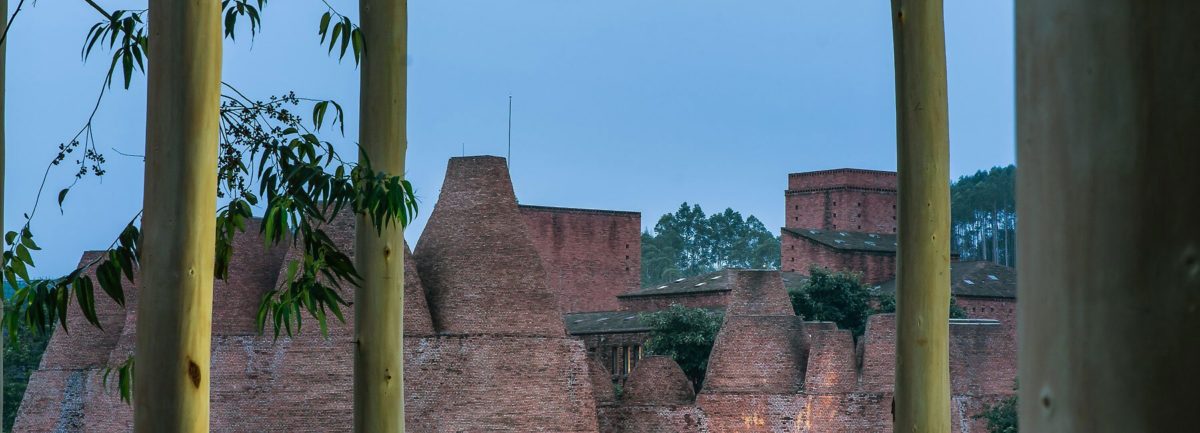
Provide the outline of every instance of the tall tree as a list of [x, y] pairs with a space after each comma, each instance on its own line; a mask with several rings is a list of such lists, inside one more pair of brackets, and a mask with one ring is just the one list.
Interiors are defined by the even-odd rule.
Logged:
[[1018, 234], [1019, 397], [1017, 405], [1022, 429], [1035, 432], [1194, 432], [1200, 423], [1195, 394], [1200, 382], [1200, 272], [1200, 145], [1200, 80], [1196, 80], [1200, 65], [1200, 2], [1189, 0], [1143, 1], [1121, 0], [1017, 0], [1016, 5], [1016, 48], [1018, 211], [1022, 226]]
[[642, 281], [646, 286], [682, 277], [692, 276], [727, 268], [775, 269], [779, 267], [780, 255], [779, 239], [774, 235], [754, 216], [743, 218], [741, 214], [728, 208], [723, 212], [706, 216], [700, 206], [683, 203], [675, 213], [664, 215], [656, 224], [653, 235], [647, 232], [642, 234]]
[[146, 158], [142, 250], [142, 282], [139, 296], [134, 393], [134, 431], [139, 432], [208, 432], [213, 272], [215, 259], [217, 168], [222, 46], [220, 2], [212, 1], [151, 0], [147, 109]]
[[[354, 432], [404, 432], [403, 320], [404, 242], [402, 225], [382, 221], [382, 214], [367, 209], [359, 213], [356, 229], [356, 258], [362, 282], [355, 294]], [[367, 53], [362, 61], [360, 91], [360, 129], [361, 159], [376, 170], [399, 176], [404, 175], [406, 146], [407, 24], [407, 0], [360, 0], [361, 29]]]
[[723, 320], [722, 313], [702, 308], [690, 308], [674, 303], [667, 309], [651, 313], [642, 313], [639, 319], [652, 330], [645, 346], [649, 354], [668, 356], [675, 360], [692, 383], [695, 390], [699, 391], [702, 385], [709, 357]]
[[949, 159], [946, 72], [942, 0], [892, 0], [893, 41], [895, 45], [899, 206], [897, 274], [897, 326], [894, 431], [941, 433], [950, 433], [950, 398], [948, 328], [950, 232]]

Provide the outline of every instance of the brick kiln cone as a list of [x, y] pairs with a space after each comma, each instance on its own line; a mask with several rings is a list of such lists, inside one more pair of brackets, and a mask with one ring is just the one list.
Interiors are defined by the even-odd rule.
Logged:
[[526, 225], [519, 212], [505, 160], [498, 157], [479, 156], [451, 158], [439, 198], [415, 250], [416, 265], [426, 289], [435, 327], [443, 334], [460, 335], [506, 335], [564, 337], [565, 332], [555, 296], [549, 289], [545, 272], [538, 253], [528, 235]]

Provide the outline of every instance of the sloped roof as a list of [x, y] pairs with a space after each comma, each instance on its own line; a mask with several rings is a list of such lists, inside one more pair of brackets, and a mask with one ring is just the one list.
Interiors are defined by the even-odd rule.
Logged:
[[[1014, 268], [997, 264], [989, 261], [951, 262], [951, 293], [955, 296], [1003, 298], [1016, 298], [1016, 272]], [[892, 280], [876, 286], [875, 290], [881, 293], [894, 294], [896, 289], [896, 281]]]
[[[630, 298], [658, 296], [682, 295], [711, 292], [730, 291], [728, 284], [730, 277], [726, 273], [726, 269], [686, 278], [682, 278], [669, 282], [643, 287], [631, 292], [620, 295], [617, 298]], [[781, 272], [785, 288], [790, 290], [799, 287], [808, 277], [797, 272]]]
[[[564, 314], [563, 319], [568, 334], [573, 335], [647, 332], [651, 329], [641, 319], [641, 314], [654, 312], [638, 311], [606, 311], [604, 312], [593, 312], [571, 313]], [[707, 308], [711, 313], [723, 314], [724, 308]]]
[[831, 230], [791, 228], [783, 227], [783, 232], [808, 239], [834, 249], [846, 251], [880, 252], [885, 253], [895, 253], [897, 249], [897, 236], [893, 234], [867, 233], [861, 232]]

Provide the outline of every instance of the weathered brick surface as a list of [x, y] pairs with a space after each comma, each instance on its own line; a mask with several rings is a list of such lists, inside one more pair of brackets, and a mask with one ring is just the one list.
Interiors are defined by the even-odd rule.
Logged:
[[838, 169], [822, 171], [790, 174], [788, 189], [785, 193], [786, 215], [785, 227], [857, 231], [876, 233], [896, 233], [897, 180], [895, 172], [849, 169]]
[[228, 277], [224, 280], [218, 279], [214, 281], [213, 298], [213, 309], [214, 315], [212, 323], [214, 335], [257, 335], [256, 317], [261, 297], [275, 286], [277, 277], [274, 272], [264, 271], [279, 269], [288, 247], [284, 244], [266, 247], [260, 232], [261, 219], [255, 218], [246, 222], [246, 231], [236, 236], [233, 241], [233, 256], [231, 257]]
[[[115, 347], [124, 327], [125, 311], [100, 290], [95, 274], [95, 265], [84, 272], [91, 277], [96, 285], [95, 295], [97, 316], [103, 328], [98, 330], [84, 317], [78, 305], [73, 299], [67, 315], [67, 332], [58, 327], [53, 334], [42, 357], [40, 368], [44, 370], [56, 370], [83, 369], [105, 365], [108, 359], [108, 353]], [[87, 265], [101, 258], [101, 252], [85, 252], [81, 258], [79, 266]], [[127, 292], [136, 291], [130, 287], [129, 282], [122, 277], [122, 282]], [[57, 321], [52, 326], [59, 326]]]
[[691, 403], [696, 398], [691, 383], [677, 363], [672, 358], [661, 356], [650, 356], [641, 360], [626, 382], [622, 399], [622, 404], [633, 405], [679, 405]]
[[805, 322], [805, 328], [808, 333], [810, 348], [806, 373], [805, 390], [809, 393], [844, 393], [854, 391], [857, 385], [857, 373], [855, 351], [853, 336], [850, 330], [814, 330], [809, 326], [809, 322]]
[[530, 237], [541, 258], [551, 288], [558, 296], [560, 312], [609, 311], [618, 309], [617, 295], [637, 289], [640, 283], [640, 213], [615, 211], [531, 206], [520, 206], [520, 212], [527, 226]]
[[711, 352], [702, 393], [753, 393], [788, 394], [800, 392], [803, 388], [808, 346], [800, 317], [792, 315], [762, 316], [747, 316], [727, 315]]
[[865, 284], [877, 284], [895, 278], [895, 254], [886, 252], [847, 251], [835, 249], [816, 242], [810, 239], [783, 231], [781, 237], [781, 270], [807, 273], [812, 265], [836, 271], [849, 271], [861, 273]]
[[560, 337], [565, 336], [557, 299], [548, 286], [541, 260], [527, 233], [527, 228], [518, 211], [506, 162], [499, 157], [465, 157], [451, 159], [438, 201], [414, 252], [417, 267], [426, 289], [435, 327], [444, 334], [486, 334]]
[[612, 374], [606, 366], [595, 356], [589, 353], [588, 360], [589, 375], [591, 382], [593, 395], [598, 404], [606, 404], [614, 402], [616, 398], [613, 387]]
[[959, 295], [955, 297], [956, 304], [964, 310], [969, 318], [998, 320], [1010, 339], [1016, 341], [1016, 299], [1008, 298], [990, 298], [972, 297]]
[[580, 342], [563, 338], [501, 337], [447, 337], [416, 341], [408, 347], [407, 382], [410, 394], [437, 397], [420, 401], [407, 400], [411, 431], [443, 433], [487, 431], [520, 432], [597, 432], [596, 410], [584, 349]]
[[794, 314], [789, 295], [784, 287], [782, 277], [778, 271], [755, 270], [727, 270], [726, 275], [730, 280], [731, 289], [726, 314], [733, 315], [780, 315], [789, 316]]
[[694, 405], [679, 405], [657, 406], [635, 405], [609, 405], [598, 408], [600, 423], [600, 431], [604, 433], [698, 433], [716, 432], [707, 428], [702, 411]]

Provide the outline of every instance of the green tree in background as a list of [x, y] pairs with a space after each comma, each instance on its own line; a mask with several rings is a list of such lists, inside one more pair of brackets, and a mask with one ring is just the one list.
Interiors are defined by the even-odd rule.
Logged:
[[660, 218], [654, 229], [654, 234], [647, 232], [642, 233], [642, 285], [657, 284], [674, 279], [698, 275], [726, 268], [777, 269], [780, 263], [780, 240], [754, 216], [746, 218], [731, 209], [707, 217], [700, 206], [683, 203], [675, 213], [665, 215]]
[[700, 390], [707, 367], [708, 359], [723, 319], [722, 313], [702, 308], [689, 308], [674, 303], [669, 309], [641, 315], [640, 320], [651, 328], [650, 337], [644, 346], [649, 354], [667, 356], [675, 360], [692, 383], [696, 391]]
[[979, 414], [973, 418], [986, 420], [987, 429], [989, 433], [1018, 433], [1017, 395], [1009, 397], [997, 404], [988, 408]]
[[[32, 333], [23, 323], [18, 332], [16, 343], [5, 344], [3, 356], [4, 390], [3, 432], [10, 432], [27, 386], [30, 375], [37, 369], [52, 332], [40, 333]], [[4, 329], [5, 339], [9, 330]]]
[[[788, 291], [796, 314], [809, 321], [828, 321], [835, 322], [839, 328], [851, 330], [856, 338], [864, 333], [868, 317], [875, 313], [895, 313], [895, 297], [891, 294], [874, 294], [867, 285], [862, 284], [859, 274], [847, 272], [834, 272], [815, 265], [809, 269], [810, 277], [800, 288]], [[950, 318], [967, 318], [966, 313], [951, 297], [950, 310]], [[872, 297], [877, 305], [872, 306]]]
[[952, 244], [959, 252], [963, 260], [988, 260], [1011, 266], [1015, 265], [1015, 236], [1016, 224], [1015, 201], [1015, 164], [1003, 167], [994, 167], [986, 171], [981, 170], [971, 175], [961, 177], [951, 184], [951, 222]]
[[863, 334], [868, 316], [874, 313], [870, 303], [871, 294], [868, 288], [860, 282], [860, 276], [854, 273], [842, 272], [833, 272], [821, 267], [814, 266], [809, 269], [810, 278], [798, 289], [789, 291], [793, 308], [796, 314], [809, 321], [834, 321], [841, 329], [850, 329], [855, 337]]

